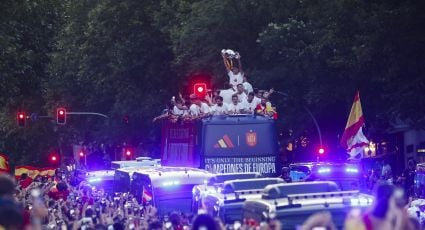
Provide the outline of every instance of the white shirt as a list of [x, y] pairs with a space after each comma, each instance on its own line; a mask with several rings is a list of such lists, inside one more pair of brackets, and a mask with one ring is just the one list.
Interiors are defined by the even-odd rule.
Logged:
[[227, 105], [227, 109], [228, 113], [233, 114], [240, 114], [241, 112], [242, 109], [243, 111], [243, 105], [240, 103], [236, 104], [236, 105], [232, 103]]
[[242, 105], [243, 105], [244, 110], [250, 113], [252, 113], [256, 110], [255, 109], [259, 103], [255, 100], [254, 99], [250, 102], [248, 102], [248, 100], [243, 101]]
[[253, 101], [254, 101], [258, 104], [259, 104], [261, 103], [261, 99], [256, 96], [255, 95]]
[[208, 104], [201, 102], [200, 111], [200, 112], [205, 114], [210, 113], [210, 106], [209, 108]]
[[222, 103], [224, 104], [222, 106], [218, 106], [217, 104], [212, 106], [210, 109], [211, 113], [214, 115], [223, 115], [227, 113], [227, 108], [226, 104]]
[[180, 109], [175, 105], [173, 108], [173, 114], [179, 116], [181, 116], [185, 114], [186, 111], [187, 113], [187, 110], [184, 110]]
[[195, 104], [191, 104], [189, 110], [190, 115], [193, 116], [199, 116], [199, 115], [201, 111], [199, 106]]
[[238, 98], [239, 103], [243, 103], [242, 102], [247, 100], [247, 96], [244, 92], [240, 94], [239, 93], [235, 94], [239, 97]]
[[250, 92], [253, 92], [253, 89], [252, 85], [248, 82], [244, 82], [242, 83], [244, 87], [244, 88], [248, 95]]
[[232, 103], [232, 96], [235, 92], [236, 93], [231, 87], [230, 89], [222, 90], [220, 92], [219, 97], [220, 95], [223, 99], [223, 103], [228, 104]]
[[229, 83], [232, 87], [236, 89], [236, 88], [238, 84], [242, 84], [243, 82], [243, 75], [240, 71], [238, 74], [235, 74], [231, 71], [228, 72], [229, 79]]

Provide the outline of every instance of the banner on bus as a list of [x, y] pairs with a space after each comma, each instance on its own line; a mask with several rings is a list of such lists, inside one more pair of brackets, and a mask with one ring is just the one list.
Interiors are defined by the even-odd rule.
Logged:
[[199, 165], [195, 163], [196, 156], [194, 154], [195, 149], [196, 127], [195, 122], [173, 123], [168, 121], [164, 121], [162, 128], [161, 161], [162, 165], [177, 166], [197, 167]]
[[204, 135], [204, 155], [210, 157], [216, 157], [221, 156], [225, 157], [232, 156], [264, 156], [276, 154], [276, 139], [273, 130], [273, 123], [263, 123], [261, 124], [251, 124], [247, 125], [243, 124], [239, 125], [209, 125], [205, 128]]
[[204, 159], [204, 168], [209, 171], [213, 173], [242, 173], [255, 172], [268, 175], [277, 174], [276, 167], [276, 156], [262, 156], [260, 157], [231, 157], [209, 158], [209, 157]]

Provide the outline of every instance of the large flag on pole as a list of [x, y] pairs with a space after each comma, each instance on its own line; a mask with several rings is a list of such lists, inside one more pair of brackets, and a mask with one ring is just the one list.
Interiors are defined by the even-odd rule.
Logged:
[[368, 146], [369, 142], [363, 133], [362, 128], [365, 124], [359, 95], [359, 91], [357, 91], [354, 100], [349, 116], [340, 144], [346, 149], [348, 154], [350, 155], [350, 159], [358, 159], [363, 157], [363, 152], [365, 147]]

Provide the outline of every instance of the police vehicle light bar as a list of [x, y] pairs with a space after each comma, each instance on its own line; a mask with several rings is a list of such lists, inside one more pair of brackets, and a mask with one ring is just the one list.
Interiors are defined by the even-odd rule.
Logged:
[[90, 183], [99, 182], [103, 179], [99, 178], [92, 178], [87, 181]]
[[371, 197], [357, 197], [355, 198], [351, 198], [350, 200], [350, 204], [353, 206], [367, 206], [371, 204], [372, 204], [373, 200]]
[[165, 187], [176, 185], [178, 185], [181, 183], [178, 181], [165, 181], [167, 182], [163, 182], [162, 185]]
[[[233, 194], [235, 195], [235, 199], [237, 200], [241, 200], [240, 196], [243, 195], [262, 194], [260, 193], [264, 190], [262, 189], [255, 189], [251, 190], [244, 190], [234, 191]], [[224, 195], [224, 200], [228, 200], [227, 195], [230, 195], [228, 194], [226, 195]], [[232, 194], [231, 192], [230, 194]], [[242, 199], [244, 199], [243, 197]]]
[[345, 171], [348, 173], [357, 173], [360, 171], [356, 168], [352, 167], [346, 167]]
[[327, 198], [344, 198], [348, 197], [357, 196], [359, 195], [359, 191], [358, 190], [355, 190], [351, 191], [344, 191], [332, 192], [316, 193], [296, 194], [288, 195], [288, 202], [291, 206], [295, 200], [301, 200]]
[[332, 172], [330, 171], [332, 170], [328, 167], [322, 167], [318, 169], [318, 173], [320, 174], [324, 174]]

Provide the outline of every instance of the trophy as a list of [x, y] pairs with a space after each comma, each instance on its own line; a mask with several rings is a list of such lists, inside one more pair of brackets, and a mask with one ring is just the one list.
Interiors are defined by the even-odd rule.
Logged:
[[239, 53], [234, 51], [230, 49], [222, 49], [221, 52], [222, 55], [224, 60], [225, 65], [227, 69], [231, 69], [233, 66], [233, 59], [239, 59], [240, 57]]

